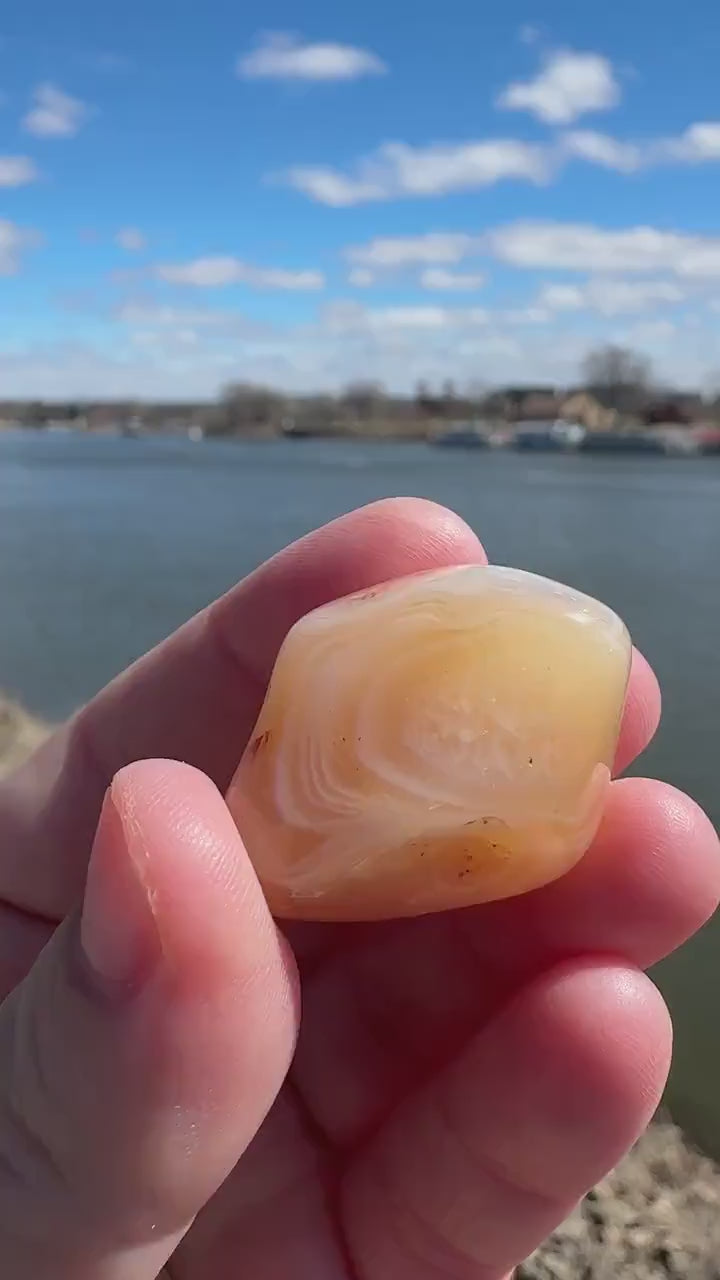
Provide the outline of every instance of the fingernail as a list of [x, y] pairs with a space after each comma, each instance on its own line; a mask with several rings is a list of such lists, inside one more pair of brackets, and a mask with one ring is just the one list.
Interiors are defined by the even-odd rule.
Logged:
[[129, 841], [125, 824], [109, 790], [106, 794], [97, 829], [88, 871], [81, 921], [80, 936], [85, 957], [97, 978], [112, 988], [142, 985], [154, 970], [161, 955], [160, 939], [152, 907], [151, 895]]

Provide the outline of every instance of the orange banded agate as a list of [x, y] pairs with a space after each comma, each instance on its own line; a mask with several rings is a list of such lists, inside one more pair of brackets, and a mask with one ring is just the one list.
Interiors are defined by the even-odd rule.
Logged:
[[631, 640], [623, 623], [607, 606], [567, 586], [514, 568], [470, 565], [420, 573], [327, 604], [297, 621], [281, 647], [257, 723], [226, 797], [274, 915], [312, 920], [366, 920], [416, 915], [511, 897], [554, 881], [580, 860], [600, 824], [615, 753], [631, 660]]

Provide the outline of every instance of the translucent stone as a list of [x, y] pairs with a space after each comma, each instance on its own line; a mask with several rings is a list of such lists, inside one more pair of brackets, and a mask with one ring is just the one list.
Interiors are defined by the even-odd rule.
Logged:
[[257, 723], [228, 792], [227, 800], [275, 916], [323, 920], [363, 920], [415, 915], [510, 897], [551, 882], [576, 864], [590, 845], [601, 818], [617, 742], [631, 659], [631, 641], [622, 621], [604, 605], [568, 587], [519, 570], [494, 566], [465, 566], [417, 574], [322, 606], [296, 623], [281, 648]]

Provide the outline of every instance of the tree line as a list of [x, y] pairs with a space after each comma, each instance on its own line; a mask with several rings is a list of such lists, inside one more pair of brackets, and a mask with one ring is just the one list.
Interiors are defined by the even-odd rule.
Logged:
[[646, 356], [620, 345], [607, 345], [591, 350], [581, 365], [578, 382], [572, 387], [559, 388], [551, 385], [495, 388], [477, 379], [460, 386], [449, 378], [436, 388], [425, 381], [418, 382], [412, 394], [394, 394], [375, 380], [354, 380], [339, 392], [295, 395], [248, 381], [231, 382], [213, 403], [160, 404], [135, 401], [89, 406], [82, 402], [49, 405], [38, 402], [0, 404], [0, 416], [40, 427], [54, 418], [71, 422], [91, 412], [95, 424], [104, 411], [109, 420], [140, 421], [145, 430], [171, 429], [173, 424], [196, 423], [208, 434], [335, 433], [426, 435], [429, 422], [519, 419], [530, 404], [534, 418], [551, 417], [557, 402], [580, 390], [623, 420], [683, 422], [691, 400], [715, 417], [720, 410], [720, 396], [701, 398], [663, 386]]

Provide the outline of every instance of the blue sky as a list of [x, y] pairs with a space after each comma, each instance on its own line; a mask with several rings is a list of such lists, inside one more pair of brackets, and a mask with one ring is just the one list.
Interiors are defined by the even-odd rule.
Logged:
[[716, 80], [719, 49], [710, 0], [595, 6], [510, 0], [492, 7], [456, 0], [437, 5], [394, 0], [342, 7], [318, 0], [304, 4], [181, 0], [126, 0], [121, 10], [89, 0], [26, 0], [0, 19], [0, 396], [210, 396], [231, 379], [263, 381], [299, 389], [333, 387], [367, 376], [402, 390], [421, 378], [434, 382], [574, 381], [586, 349], [608, 339], [638, 347], [652, 358], [659, 378], [705, 389], [720, 383], [720, 107]]

